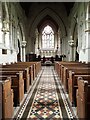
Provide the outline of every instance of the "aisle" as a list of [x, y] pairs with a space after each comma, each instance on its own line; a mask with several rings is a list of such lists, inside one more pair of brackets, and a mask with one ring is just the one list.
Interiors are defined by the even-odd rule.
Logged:
[[32, 88], [32, 90], [29, 94], [27, 99], [26, 102], [22, 108], [23, 108], [20, 112], [17, 117], [17, 119], [23, 118], [25, 119], [29, 118], [31, 120], [61, 120], [63, 118], [70, 119], [74, 119], [75, 117], [74, 112], [73, 114], [72, 108], [69, 107], [69, 105], [66, 95], [65, 95], [59, 79], [58, 78], [55, 72], [53, 67], [42, 67], [41, 73], [39, 75]]

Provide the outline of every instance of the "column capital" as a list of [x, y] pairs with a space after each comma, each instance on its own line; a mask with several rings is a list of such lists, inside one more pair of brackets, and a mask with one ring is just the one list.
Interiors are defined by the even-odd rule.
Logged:
[[70, 36], [70, 40], [68, 42], [71, 47], [75, 46], [74, 45], [74, 39], [73, 41], [72, 36]]
[[8, 20], [4, 20], [3, 23], [2, 27], [3, 25], [2, 30], [2, 31], [6, 33], [7, 32], [9, 32], [9, 21]]
[[22, 47], [25, 47], [27, 42], [26, 41], [22, 41], [21, 44]]

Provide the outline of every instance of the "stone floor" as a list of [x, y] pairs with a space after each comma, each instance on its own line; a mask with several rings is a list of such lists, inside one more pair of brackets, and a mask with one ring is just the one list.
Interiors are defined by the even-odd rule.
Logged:
[[70, 102], [68, 96], [65, 92], [63, 87], [55, 71], [53, 66], [43, 66], [41, 71], [38, 76], [36, 80], [35, 80], [31, 90], [30, 91], [26, 100], [25, 101], [25, 102], [18, 114], [16, 118], [17, 120], [20, 119], [27, 119], [29, 118], [31, 120], [53, 120], [70, 119], [77, 119], [76, 113], [76, 109], [71, 107]]

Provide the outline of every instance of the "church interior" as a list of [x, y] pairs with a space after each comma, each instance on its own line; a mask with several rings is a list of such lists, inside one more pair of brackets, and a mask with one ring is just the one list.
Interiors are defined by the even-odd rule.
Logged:
[[90, 79], [90, 21], [90, 1], [85, 2], [1, 2], [0, 0], [0, 63], [0, 119], [2, 120], [13, 119], [18, 120], [22, 119], [39, 120], [59, 120], [63, 119], [72, 120], [77, 120], [82, 119], [86, 120], [90, 118], [90, 87], [89, 83]]

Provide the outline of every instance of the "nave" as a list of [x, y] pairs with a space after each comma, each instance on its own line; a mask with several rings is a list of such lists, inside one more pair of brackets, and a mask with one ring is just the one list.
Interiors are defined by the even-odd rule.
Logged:
[[17, 113], [16, 118], [17, 120], [22, 119], [26, 119], [28, 118], [32, 120], [52, 120], [69, 119], [77, 119], [75, 107], [71, 107], [68, 97], [68, 95], [66, 94], [61, 82], [55, 71], [53, 66], [43, 66], [34, 83], [30, 91], [26, 100], [18, 114]]

